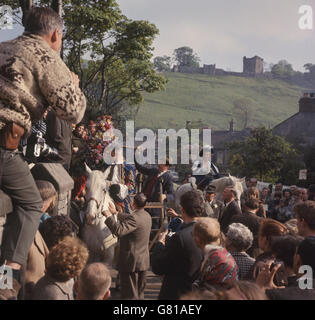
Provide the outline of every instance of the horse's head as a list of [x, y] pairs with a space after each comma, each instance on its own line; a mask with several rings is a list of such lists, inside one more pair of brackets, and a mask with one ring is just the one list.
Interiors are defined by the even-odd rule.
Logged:
[[231, 186], [236, 190], [237, 194], [238, 201], [240, 201], [241, 194], [243, 193], [243, 182], [245, 181], [245, 177], [240, 179], [229, 174], [228, 176], [217, 179], [212, 181], [210, 184], [215, 186], [216, 188], [217, 198], [222, 201], [222, 194], [225, 188]]
[[103, 208], [107, 191], [110, 183], [104, 179], [104, 175], [103, 172], [95, 170], [93, 172], [86, 164], [86, 172], [88, 176], [86, 184], [86, 201], [85, 222], [88, 224], [95, 224], [97, 219], [103, 218], [102, 213]]

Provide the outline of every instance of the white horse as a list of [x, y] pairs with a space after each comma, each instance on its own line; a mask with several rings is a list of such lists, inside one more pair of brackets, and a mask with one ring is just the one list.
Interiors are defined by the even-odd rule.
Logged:
[[109, 208], [109, 203], [115, 204], [109, 195], [108, 190], [110, 186], [111, 182], [104, 179], [104, 173], [96, 170], [92, 171], [86, 164], [86, 172], [88, 173], [88, 177], [86, 185], [86, 209], [84, 213], [84, 221], [81, 235], [82, 239], [86, 244], [89, 250], [89, 258], [90, 262], [103, 262], [112, 265], [114, 254], [114, 246], [117, 242], [117, 238], [113, 236], [111, 232], [105, 224], [105, 218], [102, 213]]
[[[220, 178], [212, 181], [211, 182], [210, 184], [215, 186], [216, 188], [216, 199], [222, 201], [222, 194], [224, 190], [226, 187], [231, 186], [236, 190], [237, 194], [237, 199], [240, 206], [240, 199], [241, 195], [243, 192], [243, 183], [245, 180], [245, 178], [240, 179], [236, 177], [232, 176], [228, 175], [230, 176]], [[178, 211], [181, 196], [185, 193], [192, 190], [197, 189], [196, 183], [196, 179], [194, 178], [190, 178], [190, 182], [182, 185], [176, 190], [175, 195], [175, 203]]]
[[223, 201], [223, 198], [222, 194], [225, 188], [231, 186], [236, 190], [237, 195], [237, 199], [239, 206], [241, 206], [240, 199], [244, 189], [243, 188], [243, 184], [245, 181], [245, 177], [241, 179], [230, 175], [226, 176], [228, 177], [223, 177], [212, 181], [210, 184], [216, 187], [216, 199], [222, 201]]

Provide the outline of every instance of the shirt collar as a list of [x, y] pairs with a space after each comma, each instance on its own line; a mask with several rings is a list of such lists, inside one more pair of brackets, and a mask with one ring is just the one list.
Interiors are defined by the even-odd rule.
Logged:
[[222, 248], [221, 246], [212, 244], [209, 244], [205, 246], [204, 250], [203, 250], [205, 254], [209, 253], [210, 251]]
[[229, 202], [225, 203], [225, 207], [230, 206], [228, 205], [234, 201], [234, 199]]
[[158, 174], [158, 178], [165, 174], [168, 170], [166, 170]]

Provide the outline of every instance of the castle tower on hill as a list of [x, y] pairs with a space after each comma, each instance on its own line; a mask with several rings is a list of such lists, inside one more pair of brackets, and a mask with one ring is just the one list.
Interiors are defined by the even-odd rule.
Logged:
[[246, 74], [252, 74], [256, 75], [257, 74], [263, 74], [264, 70], [264, 60], [261, 58], [257, 56], [256, 56], [252, 58], [247, 58], [246, 55], [243, 59], [243, 73]]

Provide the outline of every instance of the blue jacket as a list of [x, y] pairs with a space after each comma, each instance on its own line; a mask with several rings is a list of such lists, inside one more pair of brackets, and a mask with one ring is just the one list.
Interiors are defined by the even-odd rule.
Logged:
[[[173, 179], [171, 174], [167, 171], [162, 175], [158, 178], [153, 187], [151, 194], [148, 199], [149, 202], [159, 202], [160, 184], [162, 184], [162, 193], [167, 195], [167, 200], [171, 201], [174, 200], [174, 196]], [[141, 173], [147, 176], [148, 176], [145, 183], [144, 182], [143, 190], [146, 190], [145, 189], [148, 184], [155, 176], [160, 174], [160, 173], [157, 167], [152, 168], [148, 168], [144, 166], [141, 165], [135, 161], [135, 165], [137, 170]]]

